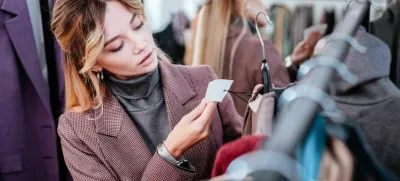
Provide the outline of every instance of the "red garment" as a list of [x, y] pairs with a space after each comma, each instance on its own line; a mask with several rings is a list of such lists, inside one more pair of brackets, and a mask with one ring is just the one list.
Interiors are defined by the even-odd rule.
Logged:
[[255, 136], [244, 136], [241, 138], [234, 141], [228, 143], [224, 145], [218, 150], [214, 164], [212, 172], [212, 178], [215, 177], [219, 176], [225, 173], [230, 163], [234, 160], [240, 156], [252, 151], [258, 148], [260, 144], [259, 144], [261, 140], [262, 140], [267, 137], [264, 135], [259, 135]]

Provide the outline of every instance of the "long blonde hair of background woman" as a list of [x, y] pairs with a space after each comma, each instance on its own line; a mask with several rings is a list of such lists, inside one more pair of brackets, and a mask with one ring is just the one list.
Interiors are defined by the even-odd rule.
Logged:
[[[203, 5], [198, 14], [193, 25], [192, 35], [191, 52], [187, 50], [187, 58], [191, 58], [191, 60], [186, 60], [185, 63], [193, 65], [200, 65], [205, 64], [210, 65], [220, 78], [223, 72], [223, 64], [225, 53], [225, 48], [228, 34], [228, 30], [232, 20], [232, 17], [237, 17], [241, 18], [244, 29], [238, 39], [233, 46], [230, 59], [232, 64], [232, 60], [236, 48], [241, 38], [245, 33], [247, 22], [245, 16], [245, 11], [244, 0], [209, 0]], [[231, 71], [231, 65], [230, 66]]]
[[[107, 0], [96, 0], [92, 1], [84, 0], [57, 0], [53, 10], [53, 18], [51, 23], [51, 27], [54, 34], [64, 53], [65, 103], [65, 110], [73, 110], [79, 112], [83, 112], [93, 108], [97, 108], [102, 106], [105, 92], [105, 86], [97, 79], [96, 74], [93, 70], [96, 64], [99, 55], [102, 51], [104, 47], [104, 19]], [[141, 0], [118, 0], [127, 8], [138, 15], [142, 15], [145, 19], [144, 9]], [[157, 55], [160, 60], [168, 60], [164, 53], [157, 48]], [[81, 7], [89, 7], [90, 11], [84, 11], [88, 8]]]

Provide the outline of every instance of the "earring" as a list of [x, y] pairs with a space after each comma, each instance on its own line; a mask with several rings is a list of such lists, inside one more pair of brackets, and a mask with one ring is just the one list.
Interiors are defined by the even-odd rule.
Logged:
[[103, 71], [99, 71], [101, 72], [97, 72], [96, 76], [100, 83], [101, 82], [102, 82], [104, 78]]

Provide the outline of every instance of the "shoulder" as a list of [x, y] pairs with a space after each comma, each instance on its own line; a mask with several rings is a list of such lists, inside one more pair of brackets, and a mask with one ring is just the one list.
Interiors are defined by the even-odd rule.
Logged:
[[167, 66], [179, 71], [183, 76], [185, 79], [194, 80], [205, 80], [203, 79], [211, 80], [216, 79], [216, 75], [212, 69], [209, 65], [190, 66], [183, 65], [171, 64]]
[[72, 135], [79, 137], [86, 137], [91, 134], [95, 133], [95, 125], [94, 120], [89, 118], [93, 118], [94, 115], [90, 113], [91, 111], [83, 112], [83, 113], [71, 111], [67, 111], [61, 115], [59, 119], [58, 128], [57, 127], [59, 134], [64, 134], [64, 136]]
[[211, 77], [214, 72], [210, 66], [208, 65], [190, 66], [181, 65], [177, 65], [178, 69], [180, 69], [182, 73], [187, 74], [199, 76], [200, 75], [209, 76]]
[[268, 63], [273, 64], [272, 66], [279, 65], [283, 66], [283, 60], [281, 56], [278, 51], [272, 43], [267, 40], [263, 40], [263, 45], [262, 45], [260, 40], [257, 35], [249, 34], [251, 33], [246, 33], [240, 41], [238, 48], [237, 48], [235, 56], [242, 57], [249, 61], [256, 61], [257, 63], [250, 64], [246, 64], [249, 66], [256, 69], [259, 69], [264, 51]]
[[[172, 87], [179, 87], [179, 89], [191, 89], [195, 91], [196, 93], [200, 95], [205, 94], [207, 88], [210, 81], [217, 79], [217, 75], [214, 72], [210, 66], [206, 65], [195, 66], [191, 66], [179, 65], [172, 64], [167, 66], [172, 70], [173, 74], [169, 76], [168, 77], [168, 81], [166, 82], [174, 82], [169, 85], [175, 85]], [[173, 79], [175, 80], [170, 80]], [[171, 88], [174, 89], [176, 88]], [[190, 90], [185, 90], [188, 91]]]
[[[245, 32], [243, 36], [241, 38], [240, 35], [241, 31], [242, 28], [231, 26], [230, 27], [229, 31], [232, 31], [228, 34], [230, 34], [230, 37], [228, 37], [228, 40], [231, 40], [231, 43], [235, 43], [234, 42], [239, 40], [240, 41], [239, 46], [241, 49], [250, 50], [255, 53], [257, 53], [261, 55], [261, 50], [262, 46], [259, 38], [257, 34], [253, 34], [249, 32]], [[275, 50], [275, 48], [273, 44], [267, 40], [263, 40], [265, 50]]]
[[233, 45], [235, 41], [239, 41], [238, 47], [237, 47], [235, 56], [239, 56], [243, 61], [244, 59], [250, 61], [255, 61], [258, 63], [250, 65], [253, 67], [259, 68], [262, 60], [263, 52], [264, 51], [268, 62], [278, 62], [278, 63], [282, 62], [282, 59], [279, 53], [273, 44], [267, 40], [262, 41], [264, 46], [263, 47], [257, 35], [254, 35], [250, 33], [245, 33], [245, 34], [241, 39], [237, 39], [240, 37], [235, 37], [233, 42], [230, 43]]

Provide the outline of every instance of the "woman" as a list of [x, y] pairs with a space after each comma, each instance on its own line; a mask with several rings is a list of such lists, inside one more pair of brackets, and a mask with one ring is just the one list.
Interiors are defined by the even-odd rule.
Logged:
[[[262, 49], [260, 41], [258, 37], [251, 33], [248, 27], [247, 18], [252, 22], [255, 22], [256, 16], [260, 11], [264, 12], [264, 8], [260, 0], [208, 0], [199, 12], [192, 23], [192, 33], [193, 41], [189, 46], [185, 55], [185, 63], [193, 65], [207, 64], [211, 66], [221, 78], [235, 80], [230, 90], [236, 94], [233, 98], [234, 103], [237, 110], [240, 115], [244, 115], [247, 105], [247, 101], [250, 97], [246, 94], [252, 91], [255, 86], [262, 83], [261, 69]], [[287, 67], [284, 66], [282, 58], [274, 46], [264, 39], [264, 50], [266, 53], [266, 59], [268, 64], [273, 85], [277, 87], [285, 87], [292, 81], [296, 81], [297, 67], [309, 58], [309, 54], [313, 51], [311, 47], [316, 44], [315, 38], [318, 34], [314, 33], [295, 47], [292, 55], [285, 58], [291, 64], [286, 64]], [[261, 16], [257, 20], [257, 24], [261, 27], [266, 25], [265, 17]]]
[[217, 77], [210, 68], [205, 66], [193, 67], [172, 65], [155, 45], [149, 26], [145, 21], [143, 6], [140, 0], [99, 0], [95, 1], [81, 0], [58, 0], [55, 5], [53, 14], [52, 29], [64, 52], [65, 58], [64, 68], [65, 80], [66, 112], [60, 117], [58, 129], [65, 160], [74, 180], [198, 180], [208, 178], [216, 151], [224, 143], [237, 138], [241, 135], [241, 117], [236, 114], [231, 97], [227, 96], [221, 103], [207, 102], [204, 98], [208, 83]]
[[[187, 57], [192, 57], [191, 64], [196, 65], [207, 64], [211, 66], [220, 78], [235, 80], [230, 90], [233, 92], [243, 92], [241, 93], [251, 92], [256, 85], [262, 83], [261, 69], [262, 51], [261, 43], [258, 38], [248, 30], [246, 14], [245, 10], [246, 4], [245, 0], [208, 0], [201, 9], [198, 15], [193, 37], [192, 50]], [[266, 57], [268, 63], [273, 84], [278, 87], [289, 85], [290, 82], [287, 70], [283, 63], [282, 58], [272, 44], [264, 40]], [[243, 94], [232, 97], [236, 108], [239, 114], [243, 115], [247, 106], [247, 100], [250, 98]], [[266, 17], [261, 17], [259, 19], [263, 19]]]

